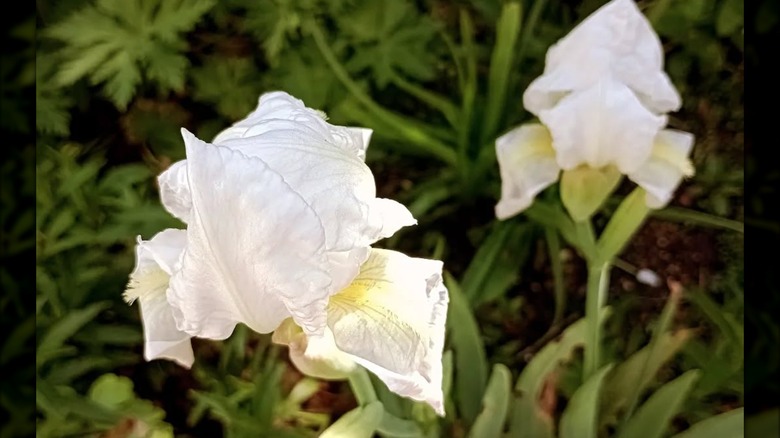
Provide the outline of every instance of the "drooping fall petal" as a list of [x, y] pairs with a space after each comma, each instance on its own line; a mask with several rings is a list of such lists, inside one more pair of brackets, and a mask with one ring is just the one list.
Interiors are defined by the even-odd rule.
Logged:
[[647, 191], [646, 201], [648, 206], [652, 208], [661, 208], [669, 202], [674, 191], [684, 177], [691, 177], [694, 173], [694, 168], [688, 157], [693, 146], [694, 137], [690, 133], [673, 130], [662, 130], [656, 137], [650, 158], [639, 168], [627, 176]]
[[518, 213], [530, 206], [536, 195], [557, 180], [560, 170], [555, 158], [555, 151], [552, 147], [552, 139], [548, 130], [541, 124], [527, 124], [514, 129], [500, 137], [496, 142], [496, 152], [502, 180], [502, 187], [501, 198], [495, 208], [496, 216], [500, 219], [505, 219]]
[[346, 288], [332, 297], [328, 306], [328, 324], [338, 349], [350, 355], [356, 362], [375, 374], [393, 391], [401, 395], [430, 404], [439, 414], [443, 416], [442, 371], [442, 356], [448, 295], [441, 278], [442, 262], [408, 257], [395, 251], [372, 249], [357, 278]]
[[139, 238], [136, 248], [136, 267], [130, 276], [130, 280], [124, 296], [128, 302], [139, 301], [145, 338], [144, 358], [148, 361], [160, 358], [170, 359], [189, 369], [194, 359], [189, 335], [177, 329], [171, 307], [168, 303], [166, 293], [172, 272], [176, 269], [185, 243], [185, 230], [167, 229], [157, 234], [147, 242]]

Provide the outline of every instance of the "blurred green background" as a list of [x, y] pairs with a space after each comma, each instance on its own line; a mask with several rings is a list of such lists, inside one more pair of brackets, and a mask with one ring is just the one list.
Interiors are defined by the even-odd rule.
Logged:
[[[379, 195], [407, 204], [420, 224], [376, 245], [445, 261], [452, 296], [445, 360], [448, 417], [438, 420], [420, 406], [390, 394], [378, 380], [372, 380], [387, 411], [414, 424], [416, 436], [537, 436], [522, 421], [525, 409], [541, 424], [557, 425], [580, 382], [580, 343], [554, 342], [584, 314], [585, 267], [577, 253], [546, 228], [548, 208], [556, 208], [555, 190], [548, 190], [533, 209], [510, 221], [498, 223], [492, 215], [500, 185], [493, 140], [530, 116], [522, 108], [522, 91], [542, 70], [546, 49], [585, 16], [603, 4], [603, 0], [563, 1], [255, 0], [40, 0], [35, 15], [4, 31], [13, 53], [1, 64], [4, 86], [1, 121], [19, 151], [3, 161], [3, 261], [36, 252], [35, 307], [23, 305], [33, 286], [15, 278], [3, 262], [0, 308], [7, 340], [0, 351], [3, 380], [0, 436], [77, 436], [131, 437], [314, 436], [357, 404], [347, 383], [306, 379], [289, 364], [285, 350], [241, 326], [226, 342], [194, 341], [196, 363], [190, 371], [164, 361], [144, 362], [139, 311], [120, 299], [134, 262], [134, 240], [180, 224], [162, 209], [154, 177], [185, 154], [179, 131], [183, 126], [207, 140], [252, 110], [263, 91], [283, 90], [328, 113], [330, 123], [374, 128], [367, 161], [375, 176]], [[695, 133], [695, 177], [683, 183], [671, 205], [649, 219], [623, 254], [611, 280], [605, 354], [614, 361], [634, 357], [649, 363], [647, 345], [666, 341], [654, 373], [642, 381], [637, 401], [688, 370], [700, 370], [698, 380], [657, 436], [670, 436], [699, 421], [744, 407], [746, 390], [776, 401], [747, 404], [748, 423], [759, 429], [777, 418], [779, 328], [768, 315], [780, 308], [775, 270], [765, 269], [750, 289], [763, 294], [760, 302], [745, 300], [743, 223], [776, 243], [778, 223], [759, 218], [774, 213], [763, 199], [775, 191], [778, 173], [745, 156], [743, 93], [745, 64], [760, 64], [744, 39], [746, 26], [759, 35], [773, 35], [780, 12], [773, 1], [759, 1], [747, 16], [738, 0], [655, 0], [638, 2], [663, 40], [667, 71], [683, 97], [684, 107], [670, 117], [670, 127]], [[637, 268], [652, 269], [664, 280], [659, 288], [638, 283], [632, 273]], [[497, 401], [492, 430], [481, 415], [483, 399]], [[21, 97], [35, 86], [35, 127]], [[601, 436], [612, 436], [616, 422], [603, 414], [597, 422]], [[682, 285], [682, 299], [671, 301], [667, 279]], [[608, 214], [630, 187], [626, 183], [604, 209]], [[529, 381], [541, 396], [529, 401], [521, 392]], [[504, 364], [511, 376], [491, 371], [494, 364]], [[35, 146], [21, 140], [24, 133], [37, 135]], [[626, 408], [603, 401], [605, 413]], [[35, 368], [18, 365], [35, 353]], [[546, 368], [528, 366], [541, 356]]]

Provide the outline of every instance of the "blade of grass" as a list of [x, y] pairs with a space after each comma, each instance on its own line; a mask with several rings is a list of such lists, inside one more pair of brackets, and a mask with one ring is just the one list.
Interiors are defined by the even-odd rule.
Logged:
[[510, 70], [514, 64], [515, 49], [521, 25], [522, 8], [519, 2], [509, 2], [504, 4], [496, 28], [496, 42], [491, 56], [486, 109], [480, 145], [488, 141], [490, 137], [494, 136], [499, 123], [502, 119], [502, 114], [507, 95], [507, 87]]
[[562, 415], [560, 425], [560, 438], [598, 438], [598, 414], [599, 400], [604, 379], [608, 374], [612, 368], [612, 363], [603, 367], [586, 381], [572, 396], [567, 406]]
[[484, 394], [487, 381], [487, 361], [483, 342], [480, 336], [478, 326], [466, 299], [457, 283], [449, 273], [445, 273], [445, 280], [450, 296], [449, 314], [447, 320], [447, 324], [450, 334], [449, 338], [455, 354], [455, 378], [456, 404], [460, 413], [470, 425], [474, 422], [481, 408], [481, 401], [479, 395]]

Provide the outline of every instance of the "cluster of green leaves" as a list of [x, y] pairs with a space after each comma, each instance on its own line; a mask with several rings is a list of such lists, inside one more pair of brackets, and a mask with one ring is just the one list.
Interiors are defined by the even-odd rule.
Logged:
[[[541, 71], [545, 50], [580, 18], [605, 2], [588, 0], [575, 7], [536, 0], [446, 2], [428, 10], [409, 0], [259, 0], [135, 0], [128, 2], [85, 0], [66, 4], [42, 2], [37, 60], [36, 129], [39, 135], [36, 220], [37, 278], [36, 311], [11, 333], [0, 354], [0, 366], [8, 366], [36, 344], [37, 405], [41, 435], [94, 434], [109, 431], [169, 437], [175, 426], [212, 435], [206, 425], [214, 421], [225, 436], [342, 436], [348, 431], [392, 437], [472, 436], [477, 437], [664, 436], [678, 431], [671, 421], [677, 417], [695, 425], [679, 437], [717, 436], [742, 421], [740, 408], [713, 417], [723, 405], [718, 398], [732, 397], [734, 407], [742, 406], [742, 335], [740, 279], [734, 275], [730, 298], [714, 302], [708, 289], [685, 294], [701, 326], [672, 324], [680, 296], [673, 297], [652, 327], [638, 327], [631, 344], [611, 336], [606, 365], [583, 382], [580, 349], [587, 334], [570, 302], [577, 294], [565, 284], [561, 250], [588, 251], [575, 245], [577, 231], [550, 190], [520, 219], [497, 223], [489, 212], [498, 192], [494, 139], [525, 118], [520, 102], [521, 90]], [[185, 420], [136, 396], [136, 392], [170, 409], [162, 382], [175, 368], [143, 363], [141, 329], [136, 309], [124, 305], [120, 296], [132, 267], [135, 238], [180, 225], [159, 206], [153, 175], [184, 154], [178, 130], [185, 125], [206, 140], [253, 109], [259, 93], [280, 88], [326, 112], [334, 123], [368, 126], [375, 131], [368, 164], [399, 163], [403, 179], [414, 179], [407, 189], [388, 195], [402, 200], [420, 221], [420, 231], [404, 231], [385, 244], [391, 247], [412, 242], [411, 252], [445, 259], [456, 277], [446, 279], [451, 296], [444, 361], [446, 418], [439, 420], [427, 406], [398, 397], [374, 377], [358, 376], [351, 382], [359, 406], [339, 418], [305, 410], [305, 402], [324, 388], [308, 377], [285, 385], [290, 367], [266, 338], [241, 327], [211, 355], [198, 354], [190, 390], [176, 396], [187, 406]], [[682, 92], [694, 72], [716, 86], [734, 50], [741, 54], [740, 1], [657, 0], [647, 3], [647, 12], [670, 47], [669, 69]], [[555, 307], [546, 342], [528, 357], [518, 354], [526, 339], [508, 340], [500, 327], [482, 317], [492, 308], [519, 315], [527, 305], [517, 291], [541, 253], [550, 264]], [[739, 174], [713, 158], [693, 181], [704, 194], [701, 206], [714, 215], [741, 219], [741, 211], [731, 206], [742, 197]], [[676, 207], [654, 213], [655, 217], [740, 232], [742, 224]], [[615, 328], [634, 324], [619, 311], [621, 300], [609, 320]], [[15, 309], [21, 290], [0, 302], [0, 310]], [[92, 118], [105, 111], [116, 123], [94, 127]], [[3, 217], [20, 234], [31, 221]], [[469, 217], [455, 228], [447, 224], [450, 217]], [[0, 399], [3, 408], [13, 413], [12, 399]], [[2, 275], [3, 287], [19, 290]], [[33, 70], [12, 73], [26, 79]], [[471, 215], [478, 205], [487, 215]], [[22, 241], [16, 251], [33, 245]], [[415, 232], [417, 239], [399, 238]]]
[[[153, 428], [165, 415], [147, 403], [136, 402], [129, 381], [112, 381], [109, 376], [88, 386], [91, 377], [140, 361], [138, 347], [142, 338], [130, 309], [123, 305], [115, 291], [123, 289], [128, 271], [133, 267], [132, 241], [137, 234], [148, 236], [173, 222], [157, 203], [152, 202], [149, 195], [151, 172], [145, 165], [133, 164], [105, 170], [103, 161], [95, 157], [84, 158], [75, 144], [65, 145], [58, 150], [39, 144], [36, 189], [37, 296], [35, 317], [38, 335], [36, 353], [37, 402], [45, 417], [38, 425], [40, 436], [58, 436], [62, 433], [80, 433], [113, 428], [122, 418], [141, 422]], [[115, 399], [106, 398], [107, 393], [120, 386], [125, 389]]]
[[121, 109], [125, 108], [143, 82], [156, 84], [160, 92], [181, 91], [184, 85], [185, 72], [189, 64], [187, 59], [181, 52], [187, 47], [181, 34], [191, 30], [205, 12], [213, 6], [213, 0], [180, 0], [170, 1], [138, 0], [128, 3], [105, 0], [85, 7], [47, 29], [46, 34], [64, 43], [64, 47], [61, 53], [62, 63], [55, 78], [61, 86], [68, 86], [83, 78], [88, 78], [93, 85], [100, 85], [106, 95]]
[[659, 1], [649, 12], [649, 16], [659, 34], [668, 39], [672, 45], [668, 59], [668, 68], [674, 79], [683, 84], [687, 82], [689, 72], [699, 74], [705, 77], [711, 77], [721, 71], [726, 63], [727, 53], [730, 45], [722, 43], [724, 39], [740, 50], [744, 50], [744, 27], [745, 19], [743, 2], [732, 0], [725, 0], [717, 2], [695, 0], [686, 2]]
[[0, 351], [0, 372], [4, 376], [0, 385], [0, 437], [29, 436], [34, 434], [35, 400], [34, 371], [30, 366], [35, 354], [35, 317], [32, 311], [34, 281], [31, 276], [19, 277], [19, 265], [26, 266], [35, 254], [34, 226], [35, 218], [31, 207], [35, 194], [35, 148], [30, 136], [35, 131], [31, 101], [35, 93], [35, 56], [32, 44], [35, 34], [35, 23], [31, 16], [21, 16], [17, 10], [6, 14], [22, 23], [4, 27], [0, 34], [5, 50], [0, 68], [0, 125], [6, 147], [0, 151], [0, 265], [0, 329], [4, 335]]
[[225, 425], [224, 432], [226, 437], [276, 436], [283, 437], [311, 437], [321, 432], [330, 421], [329, 414], [306, 412], [301, 405], [320, 390], [321, 383], [311, 378], [302, 378], [284, 395], [282, 388], [282, 378], [286, 368], [286, 364], [278, 359], [282, 349], [271, 345], [267, 336], [261, 337], [242, 325], [237, 327], [232, 337], [223, 344], [215, 366], [204, 365], [192, 369], [197, 379], [203, 383], [203, 389], [191, 392], [194, 403], [186, 421], [192, 425], [198, 424], [206, 414]]

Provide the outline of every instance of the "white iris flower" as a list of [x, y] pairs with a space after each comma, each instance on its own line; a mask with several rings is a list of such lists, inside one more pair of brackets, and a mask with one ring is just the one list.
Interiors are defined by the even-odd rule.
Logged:
[[398, 394], [428, 403], [443, 416], [442, 356], [448, 295], [441, 278], [442, 262], [408, 257], [398, 252], [370, 248], [370, 244], [394, 234], [399, 228], [417, 223], [409, 211], [395, 200], [376, 198], [374, 177], [364, 161], [371, 130], [336, 126], [327, 123], [322, 113], [305, 107], [302, 102], [282, 92], [263, 94], [255, 111], [217, 136], [211, 145], [182, 129], [187, 159], [176, 163], [158, 177], [164, 208], [187, 224], [186, 230], [165, 230], [148, 241], [138, 241], [136, 266], [125, 294], [127, 301], [140, 301], [146, 341], [145, 359], [167, 358], [189, 367], [194, 361], [190, 337], [220, 340], [229, 337], [238, 322], [260, 333], [274, 332], [273, 341], [288, 345], [293, 363], [304, 372], [320, 378], [343, 378], [358, 364], [373, 372]]
[[538, 193], [561, 178], [561, 194], [563, 203], [576, 220], [583, 220], [592, 215], [625, 175], [646, 191], [646, 204], [652, 208], [659, 208], [668, 203], [683, 177], [693, 175], [694, 169], [688, 158], [694, 138], [690, 133], [666, 129], [666, 113], [680, 109], [681, 99], [663, 69], [663, 53], [659, 38], [633, 0], [613, 0], [595, 12], [548, 50], [544, 73], [530, 84], [522, 97], [525, 108], [538, 117], [541, 123], [526, 124], [515, 128], [498, 139], [496, 145], [502, 180], [502, 198], [496, 206], [496, 216], [501, 219], [509, 218], [529, 207]]

